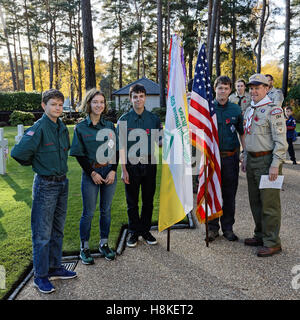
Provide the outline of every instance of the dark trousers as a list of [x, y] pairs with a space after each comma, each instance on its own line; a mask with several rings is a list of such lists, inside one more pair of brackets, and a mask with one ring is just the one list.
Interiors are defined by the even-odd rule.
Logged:
[[[157, 169], [156, 164], [139, 164], [141, 163], [135, 165], [127, 164], [126, 167], [129, 174], [129, 184], [125, 184], [125, 190], [127, 203], [128, 223], [128, 231], [132, 233], [136, 233], [137, 235], [141, 235], [146, 232], [149, 232], [151, 225], [153, 209], [153, 200], [155, 192], [156, 184], [156, 171]], [[140, 188], [141, 186], [142, 198], [142, 203], [141, 214], [139, 217], [139, 194]]]
[[221, 228], [223, 232], [228, 231], [232, 231], [233, 225], [235, 221], [234, 217], [235, 215], [235, 199], [238, 186], [239, 168], [239, 154], [237, 151], [233, 156], [225, 157], [221, 157], [221, 186], [223, 202], [223, 215], [220, 217], [208, 222], [209, 230], [216, 230], [216, 231], [220, 229], [219, 220], [221, 224]]
[[294, 139], [290, 138], [287, 138], [288, 146], [288, 151], [290, 158], [291, 161], [296, 161], [294, 148], [293, 147], [293, 142], [292, 140]]

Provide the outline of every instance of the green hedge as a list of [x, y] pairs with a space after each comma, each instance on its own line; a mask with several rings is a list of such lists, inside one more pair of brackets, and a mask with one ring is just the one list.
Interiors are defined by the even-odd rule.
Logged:
[[9, 121], [12, 126], [16, 126], [19, 124], [27, 125], [28, 126], [33, 124], [35, 120], [35, 118], [33, 114], [29, 112], [25, 112], [16, 110], [10, 115]]
[[28, 111], [37, 110], [41, 109], [41, 93], [33, 92], [24, 92], [20, 91], [18, 92], [0, 92], [0, 111], [15, 111], [13, 110]]

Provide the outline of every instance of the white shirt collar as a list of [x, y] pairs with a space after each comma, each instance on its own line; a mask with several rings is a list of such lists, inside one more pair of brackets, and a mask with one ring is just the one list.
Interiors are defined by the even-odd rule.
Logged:
[[258, 106], [264, 105], [273, 101], [266, 95], [265, 97], [256, 104], [255, 104], [252, 99], [251, 104], [251, 106], [256, 107], [260, 107]]

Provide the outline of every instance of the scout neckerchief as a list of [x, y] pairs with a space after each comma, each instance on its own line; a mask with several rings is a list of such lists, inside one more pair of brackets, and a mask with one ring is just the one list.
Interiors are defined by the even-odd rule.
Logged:
[[255, 104], [252, 99], [251, 104], [251, 109], [248, 113], [247, 115], [245, 129], [245, 133], [250, 134], [250, 129], [251, 129], [254, 112], [257, 107], [259, 107], [270, 104], [273, 101], [266, 95], [265, 97], [256, 104]]

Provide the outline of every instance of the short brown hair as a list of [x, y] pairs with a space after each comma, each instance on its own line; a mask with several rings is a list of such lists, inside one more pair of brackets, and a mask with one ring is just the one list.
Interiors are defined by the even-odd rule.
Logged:
[[52, 89], [47, 90], [42, 93], [42, 102], [46, 104], [49, 100], [54, 98], [55, 99], [61, 99], [64, 103], [64, 96], [59, 90], [55, 89], [52, 88]]
[[245, 87], [246, 85], [246, 81], [244, 79], [240, 78], [236, 81], [236, 83], [240, 82], [244, 83]]
[[146, 90], [144, 86], [142, 84], [138, 83], [133, 85], [130, 87], [129, 94], [130, 99], [131, 97], [133, 92], [136, 93], [144, 93], [146, 96]]
[[216, 89], [219, 84], [223, 84], [231, 86], [229, 87], [232, 88], [232, 83], [231, 79], [227, 76], [220, 76], [218, 77], [217, 78], [214, 83], [214, 89]]
[[108, 109], [105, 95], [99, 90], [95, 88], [92, 88], [87, 92], [81, 104], [82, 109], [85, 113], [90, 114], [91, 112], [91, 102], [93, 98], [97, 95], [99, 95], [103, 96], [105, 105], [105, 109], [103, 110], [102, 114], [106, 114], [108, 111]]

